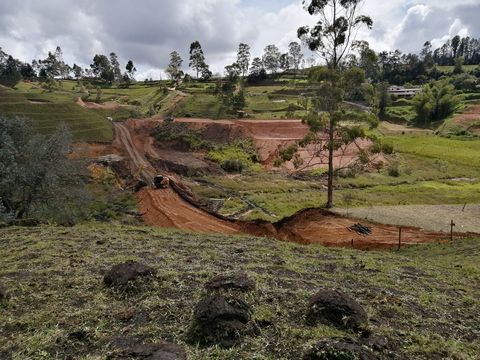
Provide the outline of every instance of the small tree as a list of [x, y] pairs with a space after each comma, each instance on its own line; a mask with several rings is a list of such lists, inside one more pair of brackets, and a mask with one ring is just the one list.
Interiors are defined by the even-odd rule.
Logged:
[[455, 58], [455, 64], [453, 72], [454, 75], [456, 75], [460, 74], [464, 72], [463, 68], [464, 62], [465, 62], [463, 57], [459, 57]]
[[191, 44], [190, 49], [190, 60], [189, 67], [196, 72], [196, 76], [197, 80], [199, 78], [199, 74], [204, 70], [206, 65], [205, 62], [205, 58], [201, 45], [199, 42], [200, 41], [196, 41]]
[[267, 76], [266, 71], [264, 67], [262, 59], [261, 59], [257, 57], [253, 59], [251, 68], [250, 69], [250, 73], [248, 77], [248, 81], [249, 83], [253, 83], [261, 81], [267, 79]]
[[246, 44], [242, 43], [239, 46], [237, 57], [237, 61], [236, 63], [238, 67], [240, 70], [242, 77], [246, 77], [244, 76], [248, 73], [250, 62], [250, 56], [251, 58], [250, 50], [250, 46]]
[[[350, 129], [341, 125], [347, 120], [373, 120], [367, 118], [366, 113], [354, 114], [344, 112], [341, 108], [345, 89], [340, 65], [349, 52], [355, 35], [360, 27], [364, 25], [371, 29], [373, 22], [369, 17], [358, 14], [359, 9], [364, 0], [311, 0], [306, 2], [306, 9], [310, 15], [316, 16], [320, 19], [313, 28], [306, 26], [298, 29], [298, 36], [311, 50], [316, 52], [324, 58], [328, 67], [314, 72], [310, 78], [319, 84], [317, 95], [314, 101], [314, 105], [304, 120], [309, 126], [312, 135], [308, 140], [314, 142], [319, 139], [324, 139], [324, 132], [327, 136], [326, 149], [328, 153], [328, 197], [326, 207], [330, 209], [333, 205], [334, 159], [334, 153], [338, 146], [340, 137], [342, 143], [352, 140], [357, 128]], [[357, 135], [362, 136], [359, 130]]]
[[4, 212], [17, 219], [27, 218], [48, 219], [63, 221], [72, 216], [85, 196], [80, 168], [68, 158], [72, 145], [70, 132], [63, 126], [59, 127], [54, 133], [48, 136], [40, 135], [34, 131], [31, 122], [21, 118], [9, 119], [0, 116], [0, 204]]
[[181, 65], [182, 67], [183, 60], [178, 52], [175, 51], [170, 54], [170, 62], [167, 69], [166, 70], [167, 73], [173, 81], [174, 81], [177, 85], [184, 75], [183, 71], [181, 69]]
[[454, 113], [460, 103], [460, 98], [455, 93], [455, 87], [446, 80], [442, 80], [424, 86], [422, 92], [417, 94], [412, 101], [415, 110], [417, 114], [417, 122], [418, 122], [426, 126], [430, 124], [430, 122], [442, 120]]

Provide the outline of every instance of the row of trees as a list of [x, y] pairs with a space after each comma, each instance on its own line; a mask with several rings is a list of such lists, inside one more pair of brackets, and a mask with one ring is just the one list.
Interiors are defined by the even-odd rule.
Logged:
[[463, 38], [457, 35], [438, 48], [432, 51], [430, 41], [425, 44], [432, 52], [432, 58], [434, 62], [440, 65], [448, 65], [452, 66], [455, 65], [455, 59], [462, 57], [464, 60], [466, 65], [480, 65], [480, 39], [468, 37]]
[[84, 69], [76, 64], [71, 66], [64, 62], [62, 49], [58, 46], [54, 52], [49, 52], [45, 59], [33, 60], [32, 63], [24, 63], [14, 58], [6, 53], [0, 48], [0, 83], [9, 86], [13, 86], [22, 79], [31, 80], [38, 78], [43, 79], [52, 79], [59, 78], [64, 79], [71, 78], [80, 79], [85, 78], [96, 79], [110, 83], [127, 83], [134, 79], [136, 69], [132, 60], [129, 60], [125, 67], [125, 71], [122, 73], [118, 57], [113, 51], [109, 56], [98, 54], [94, 56], [93, 61], [89, 68]]
[[[269, 45], [265, 48], [263, 56], [251, 59], [251, 49], [249, 45], [244, 43], [239, 44], [236, 61], [232, 64], [225, 66], [225, 77], [240, 76], [244, 79], [248, 74], [251, 80], [266, 78], [267, 71], [275, 75], [280, 68], [282, 71], [293, 70], [297, 73], [304, 59], [301, 45], [296, 42], [290, 43], [288, 52], [282, 54], [276, 45]], [[212, 74], [206, 62], [204, 53], [201, 45], [198, 40], [191, 44], [190, 49], [189, 67], [196, 73], [196, 78], [207, 81], [211, 79]], [[178, 52], [175, 51], [170, 54], [170, 60], [166, 72], [172, 80], [178, 83], [186, 75], [182, 69], [183, 60]]]

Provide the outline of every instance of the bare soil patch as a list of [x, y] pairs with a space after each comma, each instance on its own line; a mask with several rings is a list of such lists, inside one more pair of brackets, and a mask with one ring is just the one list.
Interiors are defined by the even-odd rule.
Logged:
[[[177, 178], [175, 174], [169, 173], [172, 186], [166, 189], [155, 190], [149, 187], [145, 187], [137, 193], [140, 211], [143, 215], [144, 222], [148, 225], [194, 231], [194, 232], [231, 234], [244, 233], [259, 236], [269, 236], [286, 241], [291, 241], [304, 244], [321, 244], [327, 246], [340, 246], [367, 249], [391, 248], [398, 246], [398, 228], [394, 226], [388, 226], [367, 222], [362, 224], [372, 229], [372, 234], [367, 236], [359, 234], [349, 229], [356, 221], [319, 209], [312, 209], [303, 211], [277, 223], [236, 221], [228, 219], [207, 211], [202, 208], [188, 190]], [[150, 141], [145, 142], [143, 138], [133, 130], [139, 124], [134, 121], [127, 124], [116, 124], [117, 136], [115, 142], [118, 147], [122, 146], [131, 163], [131, 169], [135, 176], [151, 185], [157, 170], [144, 155], [156, 152]], [[431, 232], [413, 228], [404, 228], [402, 241], [403, 245], [412, 245], [446, 238], [445, 233]], [[144, 127], [140, 127], [142, 132], [146, 131]]]

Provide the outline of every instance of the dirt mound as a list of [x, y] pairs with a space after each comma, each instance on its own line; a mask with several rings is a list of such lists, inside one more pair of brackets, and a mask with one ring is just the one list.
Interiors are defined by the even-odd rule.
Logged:
[[364, 309], [353, 299], [349, 296], [339, 291], [335, 290], [324, 289], [311, 298], [309, 305], [309, 310], [307, 316], [307, 322], [312, 325], [319, 323], [327, 325], [331, 325], [341, 329], [358, 330], [364, 327], [367, 323], [367, 315]]
[[116, 265], [111, 268], [104, 277], [104, 284], [111, 286], [122, 286], [141, 277], [147, 277], [152, 276], [156, 274], [156, 270], [148, 266], [139, 263], [133, 262], [127, 262], [125, 263]]
[[[277, 228], [278, 233], [277, 237], [286, 241], [291, 241], [304, 244], [321, 244], [325, 246], [341, 246], [348, 247], [352, 246], [358, 249], [386, 249], [398, 246], [399, 238], [399, 230], [397, 226], [393, 226], [377, 224], [370, 222], [362, 222], [362, 225], [372, 229], [372, 234], [367, 236], [359, 234], [349, 229], [357, 221], [336, 215], [329, 211], [321, 209], [307, 209], [281, 221], [274, 226]], [[402, 230], [402, 245], [413, 245], [446, 238], [446, 234], [405, 227]]]
[[372, 352], [357, 344], [353, 340], [346, 338], [341, 338], [339, 339], [335, 339], [323, 340], [319, 342], [304, 355], [303, 360], [333, 360], [346, 359], [369, 360], [376, 360], [377, 358]]
[[234, 273], [221, 274], [216, 276], [211, 279], [205, 284], [205, 288], [210, 291], [224, 289], [222, 290], [230, 289], [234, 289], [244, 291], [250, 291], [254, 290], [256, 286], [255, 281], [249, 278], [247, 274], [242, 272], [238, 272]]
[[191, 342], [207, 346], [212, 345], [218, 345], [224, 347], [231, 347], [236, 345], [241, 342], [243, 333], [247, 330], [251, 317], [251, 313], [250, 306], [242, 300], [232, 297], [216, 296], [206, 298], [198, 303], [194, 313], [194, 322], [190, 331], [189, 337]]

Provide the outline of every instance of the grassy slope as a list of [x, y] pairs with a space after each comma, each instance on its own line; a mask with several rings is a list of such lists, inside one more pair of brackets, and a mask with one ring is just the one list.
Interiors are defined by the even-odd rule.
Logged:
[[[17, 116], [26, 117], [32, 119], [35, 125], [40, 132], [47, 133], [53, 131], [59, 124], [63, 122], [68, 125], [74, 136], [75, 140], [90, 141], [111, 141], [113, 134], [112, 128], [107, 119], [94, 111], [83, 108], [75, 104], [73, 100], [62, 97], [48, 96], [35, 96], [35, 93], [23, 93], [23, 92], [0, 87], [0, 113], [9, 116]], [[38, 101], [42, 101], [42, 103], [33, 103], [29, 100]]]
[[[5, 340], [0, 343], [0, 358], [43, 359], [72, 357], [86, 359], [101, 358], [115, 351], [115, 343], [120, 343], [122, 338], [151, 342], [166, 340], [185, 345], [191, 359], [297, 359], [302, 351], [317, 340], [327, 337], [348, 335], [327, 326], [308, 327], [303, 322], [307, 299], [322, 286], [338, 288], [358, 299], [368, 312], [372, 332], [388, 337], [395, 353], [411, 359], [451, 358], [472, 360], [480, 351], [478, 336], [478, 315], [480, 300], [479, 242], [474, 240], [459, 241], [450, 245], [432, 245], [405, 249], [399, 252], [362, 252], [313, 246], [305, 247], [261, 238], [210, 236], [134, 227], [86, 225], [73, 228], [42, 227], [29, 229], [11, 228], [2, 230], [0, 236], [2, 265], [0, 277], [11, 293], [12, 299], [7, 307], [0, 308], [0, 337]], [[215, 274], [242, 268], [257, 280], [257, 291], [243, 296], [252, 306], [255, 320], [269, 321], [273, 324], [262, 329], [261, 335], [247, 338], [243, 346], [233, 350], [201, 349], [184, 344], [194, 305], [205, 293], [202, 284]], [[158, 269], [158, 278], [148, 285], [144, 284], [135, 293], [118, 293], [103, 287], [102, 272], [114, 264], [130, 259], [144, 262]], [[85, 331], [88, 337], [82, 341], [72, 339], [68, 334]], [[137, 313], [130, 322], [121, 319], [130, 308]]]

